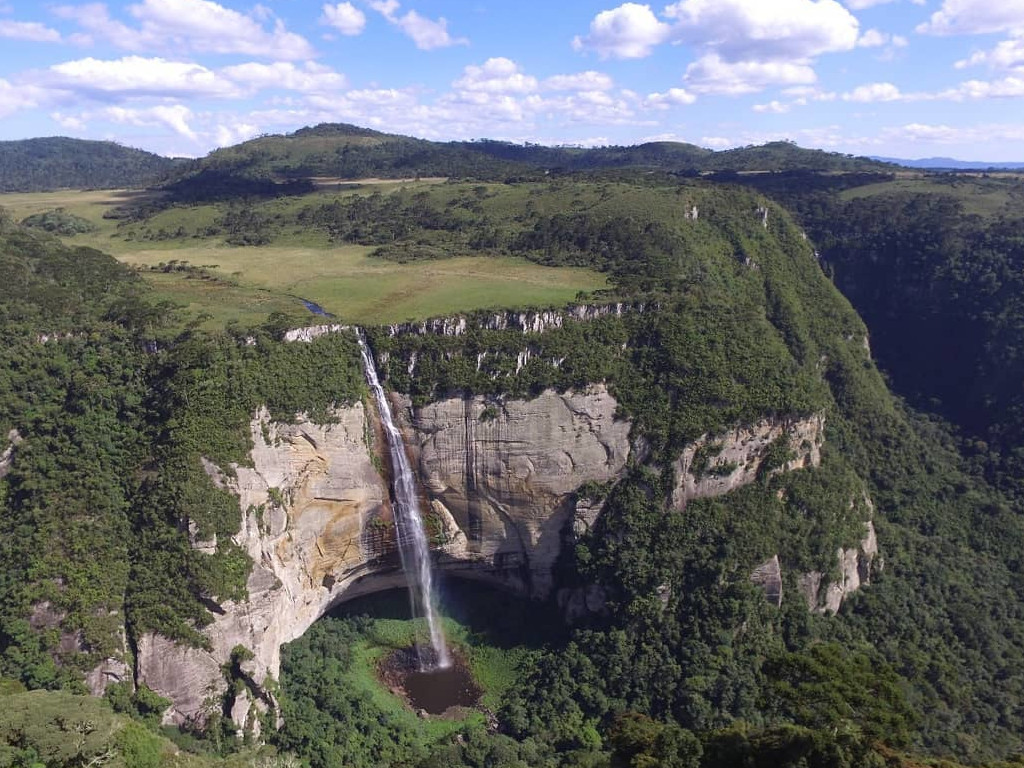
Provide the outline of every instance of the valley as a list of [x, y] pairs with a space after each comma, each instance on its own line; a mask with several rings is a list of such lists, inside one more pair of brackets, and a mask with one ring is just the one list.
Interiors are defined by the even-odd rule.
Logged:
[[[235, 146], [176, 169], [159, 187], [142, 191], [24, 192], [0, 196], [0, 320], [6, 339], [0, 358], [0, 597], [0, 748], [25, 761], [59, 736], [46, 712], [81, 710], [110, 733], [49, 762], [68, 766], [137, 743], [151, 765], [232, 765], [261, 760], [375, 766], [827, 766], [1006, 765], [1024, 750], [1018, 726], [1024, 716], [1024, 596], [1019, 578], [1024, 515], [1016, 474], [1021, 432], [1015, 390], [985, 371], [1016, 371], [1020, 178], [895, 173], [889, 165], [777, 144], [718, 153], [668, 143], [594, 150], [412, 140], [348, 126], [321, 126]], [[430, 554], [467, 704], [419, 714], [405, 659], [424, 630], [408, 617], [386, 445], [352, 325], [362, 327], [415, 477]]]

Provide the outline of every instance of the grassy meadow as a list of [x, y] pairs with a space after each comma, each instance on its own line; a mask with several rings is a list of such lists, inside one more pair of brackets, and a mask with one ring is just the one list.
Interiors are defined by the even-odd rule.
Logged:
[[959, 173], [898, 178], [894, 181], [861, 186], [846, 190], [839, 195], [842, 199], [850, 200], [884, 194], [902, 193], [925, 194], [938, 194], [952, 196], [962, 203], [965, 212], [988, 218], [1004, 214], [1018, 215], [1024, 198], [1020, 174], [978, 174]]
[[[96, 230], [64, 239], [70, 244], [89, 246], [108, 252], [123, 262], [136, 267], [153, 288], [155, 298], [168, 300], [186, 307], [190, 315], [206, 315], [206, 327], [223, 327], [227, 322], [258, 323], [275, 311], [292, 315], [298, 324], [312, 317], [300, 299], [315, 302], [343, 322], [366, 324], [398, 322], [478, 309], [560, 305], [574, 300], [580, 294], [608, 287], [605, 276], [589, 269], [541, 266], [520, 258], [493, 256], [465, 256], [421, 262], [399, 263], [369, 256], [374, 247], [331, 243], [325, 235], [295, 227], [283, 227], [266, 246], [229, 246], [222, 237], [203, 234], [222, 216], [223, 208], [213, 204], [165, 209], [141, 222], [120, 223], [103, 215], [122, 204], [144, 201], [146, 193], [115, 191], [61, 191], [57, 192], [0, 195], [0, 204], [18, 221], [30, 215], [61, 208], [96, 225]], [[260, 203], [260, 211], [271, 217], [291, 217], [301, 206], [355, 195], [354, 185], [327, 186], [302, 198], [284, 198]], [[367, 187], [385, 193], [399, 189], [428, 189], [442, 186], [439, 180], [430, 179], [419, 182], [375, 182]], [[171, 261], [184, 262], [201, 270], [160, 270]]]

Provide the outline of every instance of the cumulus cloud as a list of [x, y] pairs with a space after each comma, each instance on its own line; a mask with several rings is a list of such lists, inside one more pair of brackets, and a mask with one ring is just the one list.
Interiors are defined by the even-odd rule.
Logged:
[[[876, 6], [890, 3], [896, 0], [844, 0], [846, 6], [851, 9], [856, 10], [862, 10]], [[909, 0], [916, 5], [924, 5], [927, 0]]]
[[4, 38], [25, 40], [36, 42], [59, 42], [61, 38], [60, 33], [37, 22], [22, 22], [10, 20], [0, 20], [0, 37]]
[[698, 97], [682, 88], [671, 88], [661, 94], [657, 92], [648, 94], [644, 101], [644, 106], [649, 108], [662, 109], [667, 109], [673, 106], [683, 106], [692, 104], [696, 102]]
[[233, 122], [229, 124], [220, 123], [216, 126], [214, 131], [216, 146], [221, 147], [230, 146], [253, 138], [261, 133], [257, 125], [245, 122]]
[[529, 93], [537, 90], [538, 82], [536, 78], [524, 74], [518, 64], [505, 57], [489, 58], [483, 65], [469, 65], [465, 67], [463, 76], [453, 83], [454, 88], [463, 91], [480, 91], [494, 93]]
[[664, 14], [675, 21], [671, 38], [690, 44], [708, 46], [728, 60], [789, 60], [810, 58], [824, 53], [852, 50], [858, 38], [859, 22], [848, 10], [834, 0], [773, 0], [769, 3], [762, 0], [682, 0], [666, 7]]
[[752, 106], [752, 110], [757, 113], [764, 113], [783, 114], [789, 112], [792, 105], [783, 103], [777, 100], [773, 100], [765, 104], [756, 104]]
[[1024, 70], [1024, 38], [1019, 38], [999, 42], [993, 50], [976, 52], [967, 59], [957, 61], [954, 66], [959, 69], [985, 64], [994, 69], [1018, 71]]
[[240, 54], [283, 60], [309, 59], [315, 56], [315, 50], [302, 36], [288, 31], [280, 20], [275, 20], [270, 30], [264, 28], [263, 21], [240, 13], [208, 0], [144, 0], [141, 4], [129, 6], [129, 12], [139, 25], [134, 27], [112, 18], [104, 3], [59, 6], [53, 10], [61, 18], [75, 21], [91, 35], [104, 39], [116, 46], [130, 51], [194, 51], [225, 54]]
[[581, 90], [604, 91], [612, 89], [614, 84], [612, 78], [604, 73], [589, 70], [581, 73], [557, 75], [546, 78], [541, 84], [545, 90], [554, 91], [568, 91]]
[[323, 4], [320, 23], [330, 26], [347, 36], [353, 36], [361, 34], [366, 24], [366, 17], [364, 13], [350, 2], [343, 2], [335, 5]]
[[628, 2], [597, 14], [591, 22], [588, 35], [574, 38], [573, 47], [579, 50], [594, 50], [602, 57], [639, 58], [650, 55], [657, 45], [667, 42], [687, 45], [697, 51], [698, 59], [688, 66], [685, 80], [694, 92], [738, 95], [755, 92], [773, 84], [809, 83], [816, 79], [812, 67], [813, 60], [824, 53], [850, 51], [858, 45], [898, 45], [895, 38], [874, 30], [862, 38], [857, 18], [835, 0], [678, 0], [664, 7], [660, 18], [646, 5]]
[[133, 56], [115, 60], [102, 60], [89, 57], [57, 64], [44, 71], [27, 73], [23, 76], [41, 88], [60, 90], [70, 95], [110, 102], [148, 98], [166, 99], [192, 97], [229, 99], [247, 97], [264, 90], [284, 90], [305, 94], [336, 93], [346, 86], [344, 75], [314, 62], [307, 62], [300, 66], [290, 62], [276, 62], [269, 64], [249, 62], [213, 70], [197, 63]]
[[186, 106], [179, 104], [173, 105], [159, 105], [146, 108], [128, 108], [117, 106], [109, 107], [100, 115], [113, 122], [141, 126], [162, 125], [170, 128], [177, 134], [194, 141], [199, 138], [188, 122], [192, 117], [192, 111]]
[[942, 35], [1004, 33], [1009, 32], [1024, 33], [1024, 0], [944, 0], [940, 9], [931, 15], [928, 21], [917, 26], [916, 31], [921, 34]]
[[959, 101], [971, 99], [1008, 98], [1018, 98], [1024, 95], [1024, 76], [1010, 76], [993, 81], [971, 80], [960, 84], [959, 86], [936, 95], [937, 98]]
[[601, 58], [642, 58], [650, 55], [654, 47], [668, 39], [671, 29], [670, 25], [658, 20], [649, 5], [627, 2], [613, 9], [599, 12], [590, 24], [589, 34], [583, 37], [578, 36], [572, 41], [575, 50], [590, 49], [595, 50]]
[[882, 82], [862, 85], [855, 88], [842, 96], [843, 100], [862, 103], [899, 101], [904, 98], [898, 87], [891, 83]]
[[13, 84], [0, 77], [0, 118], [6, 117], [21, 110], [34, 108], [47, 101], [47, 94], [44, 90], [32, 85]]
[[396, 26], [411, 39], [419, 50], [430, 50], [458, 45], [466, 45], [469, 41], [465, 37], [453, 38], [448, 31], [446, 19], [442, 17], [432, 20], [421, 15], [414, 10], [410, 10], [403, 15], [399, 15], [400, 3], [396, 0], [369, 0], [368, 5], [379, 13], [390, 23]]
[[135, 56], [130, 56], [115, 60], [101, 60], [90, 57], [51, 66], [41, 77], [42, 83], [48, 86], [67, 89], [96, 98], [105, 99], [113, 95], [137, 97], [144, 96], [174, 97], [191, 96], [233, 97], [241, 95], [240, 89], [233, 83], [209, 69], [198, 64]]
[[715, 53], [704, 56], [688, 66], [684, 78], [691, 89], [699, 94], [738, 95], [755, 93], [769, 86], [787, 86], [812, 84], [817, 80], [815, 72], [808, 63], [799, 61], [771, 61], [767, 62], [751, 61], [730, 62]]
[[270, 64], [251, 62], [243, 64], [225, 67], [218, 71], [221, 75], [250, 91], [279, 88], [304, 93], [318, 93], [336, 91], [346, 87], [346, 77], [330, 68], [313, 62], [306, 62], [301, 68], [290, 62], [277, 62]]

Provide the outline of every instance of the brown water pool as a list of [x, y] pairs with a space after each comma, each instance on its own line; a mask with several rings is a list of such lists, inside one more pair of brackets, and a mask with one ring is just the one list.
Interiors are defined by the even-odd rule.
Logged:
[[451, 666], [445, 669], [420, 670], [418, 656], [414, 648], [398, 649], [384, 659], [380, 666], [381, 677], [391, 690], [403, 696], [412, 708], [433, 715], [442, 715], [452, 708], [461, 707], [473, 707], [478, 703], [482, 692], [461, 655], [453, 649]]

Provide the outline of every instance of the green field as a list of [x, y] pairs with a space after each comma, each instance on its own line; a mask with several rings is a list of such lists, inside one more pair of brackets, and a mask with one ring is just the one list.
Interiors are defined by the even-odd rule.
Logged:
[[839, 194], [842, 199], [849, 200], [893, 193], [936, 194], [952, 196], [962, 203], [965, 212], [985, 217], [993, 217], [1002, 214], [1018, 214], [1024, 198], [1024, 191], [1021, 186], [1022, 175], [1016, 174], [969, 174], [963, 173], [898, 179], [894, 181], [866, 185], [847, 190]]
[[[220, 215], [215, 207], [174, 208], [158, 214], [144, 224], [150, 230], [186, 228], [191, 235], [160, 240], [127, 240], [115, 221], [103, 218], [103, 213], [131, 198], [131, 193], [103, 191], [63, 192], [2, 195], [0, 202], [16, 219], [61, 207], [96, 224], [99, 230], [67, 239], [70, 244], [87, 245], [109, 252], [124, 263], [139, 267], [158, 297], [186, 306], [190, 314], [208, 314], [207, 327], [221, 327], [230, 320], [255, 324], [274, 312], [285, 312], [301, 322], [312, 317], [299, 299], [317, 303], [341, 321], [362, 324], [398, 322], [479, 309], [563, 305], [575, 299], [579, 294], [607, 288], [607, 277], [591, 269], [541, 266], [516, 257], [470, 256], [404, 264], [370, 257], [371, 247], [332, 244], [319, 234], [290, 231], [277, 236], [272, 244], [258, 247], [225, 245], [221, 238], [196, 238], [197, 231]], [[204, 268], [204, 279], [191, 272], [153, 270], [173, 260]], [[294, 208], [300, 201], [288, 199], [266, 203], [266, 210]], [[326, 198], [340, 194], [319, 192], [309, 197]], [[418, 185], [428, 189], [438, 182], [426, 181]], [[374, 185], [378, 188], [398, 187], [398, 183]]]

